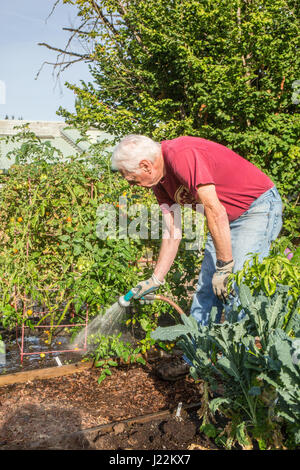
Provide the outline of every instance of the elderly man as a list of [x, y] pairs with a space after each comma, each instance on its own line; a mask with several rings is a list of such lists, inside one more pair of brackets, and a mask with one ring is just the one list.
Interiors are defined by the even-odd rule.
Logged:
[[[276, 239], [282, 226], [282, 204], [280, 196], [271, 179], [251, 163], [223, 145], [202, 138], [185, 136], [159, 143], [140, 135], [129, 135], [122, 139], [113, 152], [112, 164], [130, 184], [152, 188], [164, 215], [168, 220], [171, 236], [162, 240], [159, 256], [152, 277], [138, 284], [137, 299], [161, 286], [176, 256], [180, 240], [173, 236], [174, 230], [174, 214], [168, 207], [176, 203], [189, 202], [203, 204], [209, 232], [205, 247], [205, 251], [196, 291], [191, 308], [191, 313], [200, 324], [207, 324], [212, 307], [216, 306], [218, 310], [219, 320], [228, 294], [226, 286], [229, 274], [241, 269], [249, 253], [258, 253], [261, 259], [268, 255], [271, 242]], [[171, 379], [182, 374], [184, 367], [175, 361], [165, 372], [163, 378]]]

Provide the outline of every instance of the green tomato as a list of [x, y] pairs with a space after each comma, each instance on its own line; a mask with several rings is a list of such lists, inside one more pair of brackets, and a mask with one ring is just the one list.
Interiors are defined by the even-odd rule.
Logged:
[[83, 257], [78, 258], [77, 269], [81, 272], [89, 271], [93, 263], [90, 259]]

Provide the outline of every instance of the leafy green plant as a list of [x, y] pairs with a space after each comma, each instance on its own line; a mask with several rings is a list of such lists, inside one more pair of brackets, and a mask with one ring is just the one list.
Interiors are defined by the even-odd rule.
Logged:
[[52, 145], [50, 141], [43, 141], [33, 132], [29, 130], [28, 123], [20, 126], [15, 126], [16, 133], [17, 134], [1, 138], [8, 143], [15, 143], [20, 144], [15, 146], [14, 150], [7, 153], [6, 158], [11, 159], [12, 157], [17, 165], [36, 163], [43, 167], [50, 163], [58, 163], [63, 157], [63, 153]]
[[[58, 313], [60, 307], [71, 302], [77, 320], [84, 304], [89, 303], [90, 316], [100, 313], [102, 308], [114, 302], [117, 294], [128, 291], [128, 287], [137, 283], [137, 269], [130, 266], [131, 261], [140, 258], [143, 247], [141, 241], [123, 240], [100, 240], [96, 234], [97, 210], [100, 203], [115, 203], [126, 187], [130, 197], [133, 192], [120, 178], [120, 184], [113, 184], [105, 153], [94, 159], [81, 156], [71, 157], [62, 162], [55, 148], [45, 144], [25, 129], [13, 138], [21, 144], [17, 149], [20, 164], [12, 165], [8, 173], [2, 176], [3, 187], [0, 205], [0, 215], [2, 231], [1, 243], [0, 280], [1, 299], [0, 304], [0, 321], [7, 328], [24, 319], [24, 299], [26, 298], [25, 318], [29, 327], [33, 317], [26, 317], [26, 311], [32, 310], [32, 304], [36, 303], [50, 311], [43, 319], [59, 322], [65, 317]], [[114, 269], [109, 269], [113, 259]]]
[[234, 280], [238, 286], [242, 283], [248, 285], [252, 293], [258, 292], [261, 290], [268, 296], [272, 296], [276, 291], [277, 285], [280, 284], [288, 287], [287, 292], [284, 329], [289, 333], [293, 325], [289, 321], [291, 316], [300, 297], [300, 268], [299, 262], [300, 248], [293, 249], [292, 258], [288, 259], [285, 253], [288, 241], [284, 238], [278, 241], [273, 245], [270, 255], [259, 261], [259, 255], [254, 255], [247, 260], [244, 265], [242, 270], [233, 275], [229, 283], [229, 290], [233, 285]]
[[[138, 202], [148, 207], [156, 200], [143, 188], [132, 188], [117, 174], [111, 174], [109, 155], [98, 145], [92, 146], [88, 155], [71, 156], [63, 160], [60, 154], [51, 144], [46, 145], [25, 127], [12, 139], [18, 144], [17, 151], [19, 164], [13, 164], [7, 173], [1, 175], [2, 187], [0, 205], [1, 236], [0, 247], [0, 322], [7, 330], [25, 322], [26, 326], [32, 327], [45, 323], [50, 328], [49, 343], [57, 331], [53, 325], [62, 324], [67, 320], [75, 325], [84, 321], [87, 307], [90, 319], [105, 312], [107, 307], [113, 304], [119, 296], [138, 283], [142, 276], [146, 278], [151, 275], [161, 240], [121, 239], [100, 239], [97, 235], [97, 210], [100, 204], [111, 204], [117, 212], [123, 210], [119, 205], [119, 196], [126, 196], [128, 205]], [[195, 281], [195, 265], [200, 262], [195, 253], [186, 251], [182, 246], [167, 280], [166, 289], [174, 294], [182, 308], [187, 308], [186, 285]], [[150, 335], [161, 313], [172, 313], [172, 309], [165, 303], [159, 302], [154, 305], [137, 305], [127, 326], [140, 325], [144, 333], [139, 345], [143, 354], [155, 343]], [[142, 258], [147, 250], [153, 253], [149, 263], [141, 265], [138, 260]], [[128, 213], [128, 224], [132, 218]], [[37, 317], [37, 312], [45, 312]]]
[[[99, 145], [92, 146], [88, 155], [71, 156], [63, 160], [58, 150], [43, 142], [25, 127], [11, 139], [20, 146], [16, 148], [19, 164], [12, 165], [8, 173], [1, 175], [2, 193], [0, 204], [0, 219], [2, 228], [0, 270], [0, 320], [6, 328], [13, 327], [16, 322], [22, 322], [24, 314], [24, 298], [28, 299], [25, 309], [25, 313], [36, 303], [52, 312], [45, 320], [57, 321], [61, 318], [57, 313], [60, 307], [71, 301], [71, 307], [75, 314], [74, 321], [83, 315], [82, 306], [88, 304], [90, 317], [99, 314], [115, 301], [119, 295], [126, 292], [140, 280], [139, 274], [146, 277], [152, 274], [153, 262], [143, 267], [138, 262], [147, 249], [151, 251], [154, 260], [157, 256], [161, 240], [148, 240], [128, 238], [120, 239], [100, 239], [97, 235], [97, 210], [100, 204], [111, 204], [118, 211], [122, 210], [118, 203], [120, 195], [126, 197], [128, 205], [139, 203], [149, 208], [156, 199], [143, 188], [131, 188], [119, 174], [112, 175], [110, 168], [110, 155]], [[166, 287], [177, 299], [182, 308], [187, 309], [186, 287], [195, 281], [195, 266], [201, 262], [196, 252], [184, 250], [184, 241], [167, 280]], [[171, 312], [169, 305], [160, 303], [155, 310], [152, 306], [146, 305], [137, 310], [145, 325], [152, 313]], [[26, 317], [27, 326], [33, 324], [32, 317]], [[128, 213], [128, 224], [132, 218]], [[148, 338], [145, 343], [151, 343]]]
[[[284, 286], [277, 286], [277, 292], [272, 296], [267, 296], [261, 291], [253, 296], [248, 286], [241, 284], [240, 289], [241, 307], [234, 307], [223, 324], [215, 323], [217, 308], [212, 310], [209, 324], [205, 326], [199, 325], [193, 317], [181, 316], [183, 324], [164, 328], [159, 327], [151, 334], [154, 339], [173, 341], [179, 338], [177, 344], [183, 351], [191, 365], [190, 373], [195, 380], [201, 378], [209, 384], [212, 390], [216, 390], [220, 380], [224, 388], [224, 395], [213, 399], [209, 405], [212, 412], [220, 411], [230, 420], [226, 444], [231, 447], [237, 440], [243, 447], [251, 444], [250, 436], [258, 441], [261, 446], [276, 446], [283, 440], [279, 425], [274, 416], [285, 416], [282, 410], [283, 404], [279, 403], [278, 395], [294, 421], [298, 423], [299, 415], [295, 416], [295, 405], [298, 396], [295, 390], [299, 384], [299, 376], [295, 373], [299, 368], [298, 364], [291, 365], [294, 341], [282, 329], [285, 322], [285, 311], [288, 294], [288, 288]], [[292, 313], [294, 331], [299, 335], [300, 327], [299, 319], [296, 307]], [[286, 390], [286, 398], [277, 391], [275, 385], [276, 379]], [[238, 313], [242, 308], [246, 316], [238, 322]], [[204, 428], [208, 423], [204, 422]]]
[[264, 371], [257, 378], [270, 385], [273, 390], [276, 390], [276, 415], [281, 417], [289, 424], [288, 428], [290, 433], [293, 437], [295, 444], [300, 444], [300, 414], [299, 410], [300, 396], [299, 378], [300, 376], [299, 356], [300, 350], [299, 329], [298, 332], [298, 339], [293, 340], [280, 330], [275, 330], [272, 334], [271, 340], [269, 343], [267, 352], [268, 356], [264, 357], [265, 363]]
[[[121, 333], [116, 336], [96, 336], [90, 339], [89, 343], [97, 345], [92, 354], [94, 361], [94, 366], [101, 369], [101, 373], [98, 379], [99, 385], [106, 377], [111, 375], [111, 367], [117, 367], [120, 363], [127, 364], [131, 364], [136, 363], [145, 364], [145, 360], [141, 354], [141, 347], [133, 347], [129, 342], [125, 343], [121, 340]], [[118, 357], [118, 361], [114, 360]]]

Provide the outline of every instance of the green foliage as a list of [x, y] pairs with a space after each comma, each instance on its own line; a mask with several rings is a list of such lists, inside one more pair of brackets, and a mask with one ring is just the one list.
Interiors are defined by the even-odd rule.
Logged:
[[137, 363], [145, 364], [145, 360], [141, 355], [141, 347], [134, 347], [129, 343], [124, 343], [121, 339], [121, 333], [116, 336], [106, 336], [94, 337], [89, 343], [98, 345], [93, 353], [94, 361], [94, 366], [101, 369], [101, 373], [98, 379], [99, 385], [106, 377], [111, 375], [111, 367], [115, 367], [119, 365], [119, 361], [112, 360], [111, 358], [117, 357], [124, 363], [130, 364]]
[[[55, 148], [50, 153], [53, 157], [49, 163], [43, 144], [36, 141], [34, 152], [30, 154], [30, 163], [26, 163], [29, 152], [24, 150], [30, 148], [33, 138], [25, 132], [19, 136], [24, 141], [19, 150], [21, 164], [12, 166], [8, 175], [3, 177], [0, 206], [0, 215], [2, 231], [0, 271], [1, 307], [3, 326], [8, 327], [17, 320], [21, 322], [24, 295], [29, 298], [28, 310], [35, 301], [53, 310], [53, 315], [57, 317], [58, 307], [72, 299], [77, 314], [85, 302], [91, 307], [91, 316], [112, 303], [119, 292], [126, 292], [129, 285], [138, 281], [136, 270], [129, 269], [129, 263], [142, 254], [142, 243], [132, 243], [128, 240], [102, 240], [97, 237], [96, 229], [97, 219], [97, 207], [101, 204], [117, 199], [118, 192], [123, 189], [121, 180], [118, 188], [112, 184], [111, 175], [106, 170], [105, 154], [92, 166], [84, 158], [74, 157], [62, 161], [59, 154], [55, 156]], [[114, 262], [114, 270], [106, 268]], [[14, 302], [17, 298], [17, 312]]]
[[[30, 327], [46, 323], [50, 331], [49, 341], [55, 332], [54, 325], [64, 324], [66, 320], [75, 325], [84, 321], [87, 305], [89, 310], [89, 319], [102, 314], [123, 294], [133, 287], [143, 278], [149, 277], [153, 270], [153, 260], [157, 258], [161, 241], [135, 238], [100, 238], [97, 233], [98, 211], [101, 204], [109, 204], [116, 209], [116, 231], [120, 229], [118, 216], [123, 210], [119, 197], [126, 197], [128, 224], [135, 220], [129, 208], [138, 203], [148, 209], [156, 200], [145, 188], [132, 187], [118, 174], [110, 172], [110, 156], [99, 144], [91, 147], [88, 155], [78, 155], [63, 159], [58, 150], [45, 144], [25, 128], [12, 139], [17, 143], [16, 152], [19, 157], [19, 164], [12, 165], [8, 173], [1, 176], [0, 219], [1, 223], [0, 258], [0, 323], [5, 328], [10, 329], [23, 322]], [[188, 304], [185, 286], [195, 280], [195, 272], [201, 260], [197, 253], [184, 250], [184, 240], [175, 262], [167, 278], [166, 291], [174, 293], [180, 306], [186, 310]], [[154, 341], [149, 335], [156, 326], [161, 313], [172, 313], [171, 307], [162, 301], [151, 305], [141, 305], [138, 301], [134, 308], [132, 317], [127, 320], [127, 327], [140, 327], [144, 333], [139, 342], [140, 353], [145, 354]], [[138, 261], [149, 254], [150, 261], [142, 264]], [[44, 310], [42, 316], [36, 315]]]
[[34, 162], [42, 166], [47, 163], [57, 163], [63, 156], [62, 152], [53, 146], [50, 141], [43, 141], [34, 133], [29, 130], [27, 124], [13, 127], [18, 131], [15, 135], [2, 138], [6, 143], [10, 142], [19, 144], [5, 156], [9, 159], [14, 158], [16, 165], [27, 163], [29, 164]]
[[101, 126], [117, 137], [130, 133], [146, 134], [158, 140], [169, 139], [182, 135], [200, 136], [227, 145], [266, 172], [276, 184], [284, 200], [284, 231], [291, 238], [297, 238], [299, 211], [297, 188], [299, 184], [299, 121], [297, 92], [293, 83], [299, 79], [299, 58], [297, 40], [299, 36], [299, 6], [291, 0], [215, 1], [175, 0], [168, 2], [164, 0], [132, 1], [120, 4], [119, 0], [100, 0], [96, 3], [89, 0], [63, 0], [77, 7], [77, 14], [84, 26], [71, 34], [86, 45], [90, 52], [82, 58], [88, 61], [93, 81], [79, 85], [66, 84], [76, 94], [76, 109], [74, 113], [62, 108], [59, 112], [68, 122], [79, 127]]
[[[300, 396], [299, 379], [300, 369], [299, 365], [300, 339], [293, 340], [280, 330], [276, 330], [273, 334], [268, 348], [268, 357], [264, 358], [266, 366], [258, 378], [264, 381], [275, 389], [277, 393], [278, 403], [276, 404], [277, 410], [277, 415], [291, 423], [290, 430], [294, 431], [294, 439], [296, 444], [300, 444], [300, 415], [299, 408]], [[297, 332], [299, 337], [299, 328]]]
[[[277, 447], [282, 440], [279, 424], [283, 425], [287, 420], [294, 426], [293, 433], [299, 426], [300, 421], [299, 406], [299, 377], [298, 340], [290, 338], [282, 328], [284, 327], [288, 290], [287, 286], [278, 286], [274, 295], [268, 296], [261, 291], [252, 296], [248, 286], [241, 284], [240, 289], [240, 297], [241, 305], [232, 309], [226, 321], [222, 324], [215, 323], [217, 309], [213, 308], [208, 326], [198, 325], [194, 318], [182, 315], [183, 324], [165, 328], [158, 328], [152, 334], [153, 339], [173, 340], [180, 338], [177, 344], [191, 363], [191, 375], [196, 379], [202, 379], [209, 383], [213, 391], [217, 389], [217, 385], [220, 379], [224, 387], [224, 396], [213, 399], [210, 403], [210, 409], [214, 414], [217, 410], [230, 419], [231, 424], [227, 429], [227, 445], [232, 446], [236, 441], [243, 446], [249, 445], [249, 434], [260, 443], [261, 448], [266, 445], [270, 448]], [[290, 316], [294, 321], [294, 331], [297, 339], [300, 335], [300, 319], [296, 307]], [[242, 309], [246, 315], [241, 321], [237, 321], [238, 315]], [[298, 434], [294, 434], [297, 443]]]
[[298, 304], [299, 306], [300, 290], [300, 273], [299, 262], [300, 248], [293, 249], [293, 257], [289, 260], [284, 252], [287, 246], [287, 241], [283, 239], [275, 242], [269, 255], [260, 261], [258, 255], [254, 255], [247, 260], [244, 265], [242, 270], [235, 274], [230, 281], [230, 287], [235, 280], [238, 286], [242, 283], [248, 285], [252, 293], [262, 290], [266, 295], [271, 296], [275, 293], [278, 283], [287, 287], [287, 292], [284, 329], [289, 333], [293, 327], [293, 320], [290, 315]]

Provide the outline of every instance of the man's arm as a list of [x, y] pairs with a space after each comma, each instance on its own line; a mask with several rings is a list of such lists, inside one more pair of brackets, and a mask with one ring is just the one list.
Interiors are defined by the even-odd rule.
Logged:
[[181, 228], [177, 228], [174, 219], [174, 214], [171, 212], [166, 214], [163, 214], [164, 226], [163, 236], [159, 254], [155, 269], [151, 278], [140, 282], [136, 287], [137, 292], [134, 296], [135, 299], [143, 298], [144, 295], [151, 294], [157, 290], [164, 283], [164, 279], [171, 267], [176, 256], [181, 239]]
[[207, 220], [208, 228], [211, 234], [215, 246], [217, 259], [227, 262], [232, 260], [232, 256], [231, 237], [229, 223], [226, 211], [224, 207], [219, 200], [214, 186], [212, 183], [207, 185], [202, 185], [198, 187], [198, 194], [200, 202], [204, 205], [204, 212]]
[[170, 269], [177, 254], [179, 245], [181, 240], [181, 232], [180, 228], [175, 226], [174, 219], [174, 214], [175, 213], [171, 212], [163, 215], [164, 225], [166, 228], [165, 232], [163, 233], [163, 237], [158, 258], [154, 272], [154, 275], [162, 282]]

